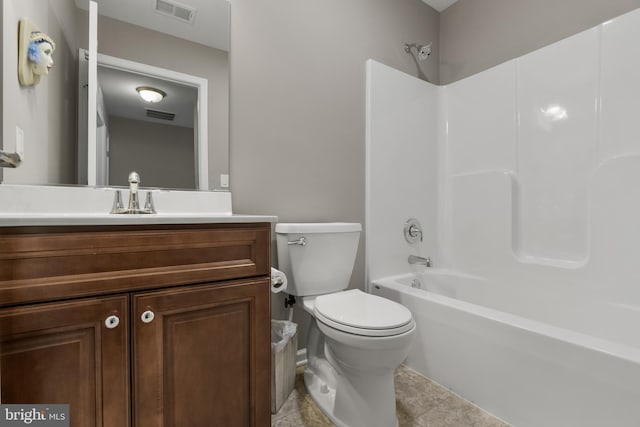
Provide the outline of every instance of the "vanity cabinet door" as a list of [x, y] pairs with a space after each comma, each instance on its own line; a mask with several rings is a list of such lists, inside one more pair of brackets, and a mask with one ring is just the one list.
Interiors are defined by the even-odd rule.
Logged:
[[132, 307], [133, 340], [134, 422], [135, 427], [220, 427], [270, 426], [270, 314], [269, 307], [270, 292], [268, 278], [261, 278], [177, 288], [152, 292], [133, 294]]
[[70, 425], [74, 427], [120, 427], [130, 425], [130, 412], [128, 296], [94, 298], [66, 302], [28, 305], [20, 307], [0, 309], [0, 361], [1, 397], [2, 403], [35, 404], [70, 404]]

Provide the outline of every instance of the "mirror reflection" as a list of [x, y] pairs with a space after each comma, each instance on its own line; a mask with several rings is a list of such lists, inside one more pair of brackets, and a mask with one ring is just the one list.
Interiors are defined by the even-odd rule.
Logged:
[[[208, 157], [206, 116], [208, 111], [207, 97], [199, 94], [207, 94], [207, 80], [191, 75], [99, 54], [97, 58], [97, 73], [98, 91], [94, 108], [78, 109], [81, 115], [88, 113], [87, 117], [79, 117], [78, 170], [82, 177], [91, 175], [85, 166], [85, 159], [89, 158], [88, 147], [81, 136], [89, 134], [85, 126], [91, 126], [86, 118], [96, 116], [95, 155], [95, 185], [127, 185], [126, 179], [130, 171], [135, 170], [143, 177], [146, 186], [166, 188], [195, 189], [208, 189], [208, 169], [206, 161]], [[87, 84], [80, 84], [79, 89], [87, 88]], [[81, 54], [81, 61], [86, 56]]]
[[[140, 171], [143, 186], [189, 189], [198, 188], [220, 189], [219, 175], [228, 173], [228, 42], [229, 5], [227, 0], [182, 0], [178, 4], [163, 0], [138, 1], [122, 0], [98, 0], [98, 56], [111, 57], [208, 81], [207, 90], [202, 95], [209, 107], [199, 123], [198, 92], [193, 85], [173, 80], [161, 81], [155, 76], [142, 72], [129, 73], [112, 66], [99, 66], [98, 71], [102, 106], [97, 102], [97, 134], [103, 133], [103, 156], [96, 171], [98, 185], [125, 185], [129, 170]], [[15, 184], [82, 184], [87, 182], [83, 148], [86, 143], [82, 102], [86, 88], [81, 70], [82, 50], [89, 46], [88, 0], [3, 0], [3, 138], [5, 151], [15, 151], [17, 129], [24, 131], [25, 158], [20, 168], [3, 170], [3, 182]], [[12, 59], [17, 57], [17, 42], [7, 35], [17, 33], [17, 21], [26, 15], [56, 41], [55, 66], [39, 85], [28, 88], [19, 84]], [[160, 103], [144, 103], [136, 89], [143, 86], [157, 87], [167, 95]], [[198, 142], [205, 144], [205, 158], [199, 160]], [[133, 89], [120, 99], [116, 92], [125, 86]], [[204, 171], [208, 176], [207, 183], [200, 182]], [[207, 130], [199, 131], [199, 125]]]
[[[100, 85], [102, 96], [98, 96], [98, 118], [105, 118], [98, 121], [98, 139], [104, 140], [97, 143], [99, 156], [104, 156], [105, 164], [103, 175], [98, 177], [98, 184], [103, 182], [109, 185], [128, 185], [127, 178], [130, 171], [136, 170], [144, 177], [146, 185], [156, 187], [197, 189], [197, 169], [194, 163], [197, 153], [197, 134], [194, 130], [198, 92], [196, 88], [166, 80], [106, 66], [98, 63], [98, 81]], [[170, 175], [165, 172], [168, 165], [173, 170]]]

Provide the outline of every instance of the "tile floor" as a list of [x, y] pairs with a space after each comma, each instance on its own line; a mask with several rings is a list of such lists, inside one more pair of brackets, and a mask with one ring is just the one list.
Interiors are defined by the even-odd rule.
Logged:
[[[396, 372], [396, 390], [399, 427], [508, 427], [509, 425], [461, 398], [445, 388], [433, 382], [403, 365]], [[305, 389], [301, 371], [299, 369], [294, 390], [277, 414], [272, 415], [272, 427], [329, 427], [334, 426], [317, 407]]]

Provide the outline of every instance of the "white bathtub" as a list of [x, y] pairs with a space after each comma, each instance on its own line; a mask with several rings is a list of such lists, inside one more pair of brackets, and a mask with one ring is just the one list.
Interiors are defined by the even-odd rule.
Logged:
[[401, 303], [411, 310], [417, 325], [416, 338], [406, 362], [407, 365], [515, 426], [608, 427], [640, 426], [640, 314], [636, 307], [599, 305], [573, 299], [545, 299], [543, 294], [523, 295], [508, 292], [509, 287], [436, 270], [419, 276], [411, 274], [375, 280], [370, 285], [370, 292]]

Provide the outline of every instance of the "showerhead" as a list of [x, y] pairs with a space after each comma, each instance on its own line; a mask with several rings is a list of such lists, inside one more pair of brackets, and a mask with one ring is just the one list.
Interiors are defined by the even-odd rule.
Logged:
[[422, 61], [427, 59], [431, 55], [432, 49], [432, 44], [431, 42], [425, 45], [419, 45], [415, 43], [405, 43], [404, 48], [405, 52], [409, 53], [411, 52], [411, 48], [415, 48], [417, 52], [417, 58]]

